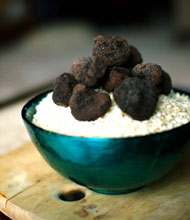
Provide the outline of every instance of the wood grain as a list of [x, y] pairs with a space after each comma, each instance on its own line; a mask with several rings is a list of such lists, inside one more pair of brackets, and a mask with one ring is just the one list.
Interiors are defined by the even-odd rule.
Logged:
[[[189, 151], [185, 158], [166, 176], [136, 192], [130, 194], [118, 195], [105, 195], [96, 193], [74, 183], [57, 174], [53, 169], [49, 167], [36, 150], [32, 144], [28, 144], [14, 152], [12, 152], [5, 156], [0, 158], [0, 193], [0, 209], [12, 219], [17, 220], [62, 220], [67, 219], [72, 220], [87, 219], [100, 220], [104, 219], [115, 220], [190, 220], [190, 157]], [[81, 200], [73, 202], [68, 202], [62, 201], [57, 197], [61, 193], [69, 192], [73, 190], [78, 190], [85, 193], [85, 197]]]

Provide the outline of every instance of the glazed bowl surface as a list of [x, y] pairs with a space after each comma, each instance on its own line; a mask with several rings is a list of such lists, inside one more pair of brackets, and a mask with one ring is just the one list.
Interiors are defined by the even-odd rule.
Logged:
[[[185, 151], [187, 144], [190, 139], [190, 122], [186, 124], [168, 131], [144, 136], [120, 138], [107, 138], [85, 137], [70, 136], [48, 131], [37, 126], [32, 123], [33, 116], [36, 112], [36, 107], [41, 100], [46, 96], [49, 91], [38, 95], [26, 103], [22, 110], [22, 118], [32, 141], [42, 156], [52, 168], [65, 177], [79, 184], [87, 187], [97, 192], [109, 194], [120, 194], [134, 191], [160, 178], [169, 172], [181, 159]], [[174, 90], [178, 92], [185, 93], [180, 90]], [[190, 94], [184, 93], [189, 96]]]

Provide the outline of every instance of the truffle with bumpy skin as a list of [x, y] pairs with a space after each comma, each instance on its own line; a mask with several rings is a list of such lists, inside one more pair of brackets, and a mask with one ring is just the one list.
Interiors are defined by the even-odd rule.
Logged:
[[130, 52], [129, 47], [127, 41], [122, 37], [114, 36], [110, 37], [98, 36], [94, 38], [94, 42], [92, 55], [95, 56], [101, 56], [104, 58], [104, 62], [109, 66], [119, 66], [123, 64], [126, 62], [129, 56]]
[[114, 98], [115, 101], [122, 111], [130, 115], [133, 119], [138, 120], [140, 121], [149, 119], [153, 114], [155, 111], [157, 103], [158, 97], [157, 92], [155, 87], [150, 81], [141, 79], [137, 77], [133, 77], [123, 80], [122, 83], [114, 90], [113, 94]]
[[64, 73], [57, 77], [54, 83], [53, 94], [53, 99], [54, 103], [58, 105], [67, 107], [69, 102], [70, 97], [71, 97], [74, 86], [78, 83], [77, 80], [75, 80], [73, 76], [68, 73]]
[[133, 76], [140, 77], [142, 79], [148, 80], [152, 82], [155, 86], [158, 86], [160, 84], [162, 77], [162, 70], [160, 66], [156, 64], [148, 63], [146, 64], [137, 64], [132, 70], [132, 72]]
[[69, 103], [71, 110], [72, 115], [78, 120], [81, 121], [90, 121], [95, 120], [100, 117], [104, 115], [109, 109], [111, 105], [111, 100], [108, 94], [104, 93], [97, 92], [93, 89], [87, 88], [85, 85], [81, 84], [77, 84], [74, 88], [73, 93], [70, 99]]
[[105, 82], [103, 86], [103, 87], [107, 92], [111, 92], [125, 79], [131, 76], [131, 71], [125, 68], [119, 67], [113, 67], [112, 69], [111, 67], [110, 73], [109, 71], [108, 77]]
[[135, 47], [131, 45], [129, 45], [130, 53], [129, 57], [127, 61], [124, 65], [124, 67], [132, 69], [132, 68], [138, 64], [141, 64], [143, 61], [141, 54], [136, 47]]
[[168, 95], [170, 92], [172, 88], [172, 81], [169, 75], [169, 74], [164, 71], [162, 71], [162, 78], [160, 83], [157, 88], [158, 88], [158, 93], [161, 94]]
[[107, 66], [106, 66], [102, 57], [96, 56], [98, 57], [82, 57], [75, 60], [71, 68], [70, 73], [73, 75], [76, 80], [90, 87], [92, 87], [96, 85], [98, 81], [99, 80], [104, 76]]

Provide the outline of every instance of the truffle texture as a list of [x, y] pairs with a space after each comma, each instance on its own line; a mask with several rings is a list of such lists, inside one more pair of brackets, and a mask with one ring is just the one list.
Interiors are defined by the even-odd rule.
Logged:
[[104, 62], [102, 57], [96, 56], [98, 57], [82, 57], [75, 60], [71, 68], [70, 73], [73, 75], [76, 80], [90, 87], [95, 86], [99, 79], [101, 79], [104, 75], [107, 67]]
[[71, 110], [72, 115], [78, 120], [81, 121], [89, 121], [96, 120], [97, 118], [102, 116], [107, 112], [111, 105], [111, 100], [108, 94], [104, 93], [97, 92], [93, 89], [88, 89], [85, 85], [81, 84], [77, 84], [74, 89], [70, 100], [69, 103]]
[[136, 47], [135, 47], [131, 45], [129, 46], [130, 52], [130, 53], [129, 57], [127, 61], [124, 65], [126, 68], [130, 68], [131, 69], [138, 64], [141, 64], [143, 61], [141, 54]]
[[64, 73], [57, 77], [54, 83], [53, 95], [52, 99], [53, 98], [54, 103], [58, 105], [67, 107], [69, 102], [70, 97], [71, 97], [74, 86], [78, 83], [77, 80], [75, 80], [73, 76], [68, 73]]
[[143, 121], [141, 120], [146, 120], [150, 118], [153, 114], [156, 108], [158, 97], [156, 89], [154, 85], [149, 81], [141, 79], [137, 77], [132, 77], [134, 78], [130, 78], [123, 80], [121, 84], [115, 89], [113, 93], [114, 99], [117, 104], [121, 109], [124, 112], [130, 115], [133, 119]]
[[104, 58], [104, 62], [109, 66], [118, 66], [123, 64], [128, 59], [130, 52], [128, 44], [126, 40], [122, 37], [115, 36], [111, 37], [98, 36], [94, 38], [93, 52], [92, 55], [95, 56], [101, 56]]
[[156, 64], [148, 63], [146, 64], [137, 64], [132, 70], [132, 72], [133, 76], [140, 77], [142, 79], [148, 80], [152, 82], [155, 86], [158, 86], [160, 84], [162, 77], [162, 70], [160, 66]]
[[131, 72], [128, 69], [119, 67], [113, 67], [112, 69], [111, 67], [110, 73], [109, 71], [108, 77], [105, 82], [103, 86], [103, 87], [107, 92], [111, 92], [117, 87], [118, 87], [121, 82], [125, 79], [131, 76]]
[[162, 77], [161, 82], [158, 86], [158, 90], [159, 94], [161, 94], [168, 95], [170, 92], [172, 88], [172, 81], [169, 75], [169, 74], [164, 71], [162, 71]]

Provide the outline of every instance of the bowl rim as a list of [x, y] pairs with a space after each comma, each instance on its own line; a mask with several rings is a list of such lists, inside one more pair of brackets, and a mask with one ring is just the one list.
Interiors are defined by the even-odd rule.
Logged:
[[[29, 120], [26, 116], [27, 111], [37, 99], [44, 96], [44, 95], [54, 91], [51, 89], [40, 93], [34, 96], [26, 102], [22, 108], [21, 112], [21, 116], [24, 122], [25, 122], [31, 126], [44, 132], [45, 132], [56, 135], [71, 138], [81, 139], [106, 140], [104, 139], [111, 140], [115, 140], [132, 139], [149, 138], [149, 137], [163, 135], [161, 134], [166, 134], [174, 131], [182, 127], [190, 126], [190, 120], [188, 123], [180, 125], [180, 126], [173, 128], [172, 129], [160, 132], [148, 134], [146, 135], [133, 136], [125, 137], [95, 137], [75, 136], [63, 134], [54, 131], [50, 131], [36, 125]], [[172, 88], [173, 91], [182, 94], [187, 95], [190, 99], [190, 93], [186, 91], [180, 89], [174, 88]]]

